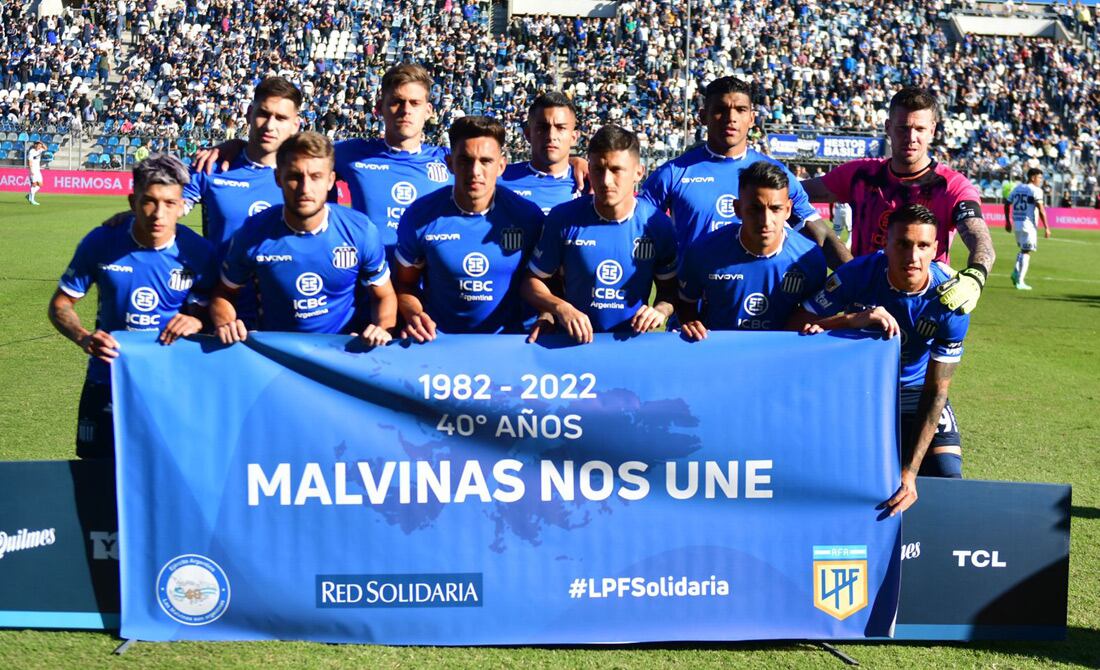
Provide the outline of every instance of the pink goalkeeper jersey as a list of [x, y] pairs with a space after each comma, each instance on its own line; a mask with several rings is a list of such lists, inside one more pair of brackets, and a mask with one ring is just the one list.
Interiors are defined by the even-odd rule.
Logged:
[[849, 203], [852, 208], [851, 250], [854, 256], [862, 256], [884, 248], [886, 243], [887, 217], [895, 210], [907, 204], [916, 203], [929, 207], [939, 221], [937, 261], [948, 263], [950, 243], [954, 235], [956, 223], [969, 218], [982, 218], [980, 193], [964, 175], [934, 161], [928, 170], [913, 178], [899, 178], [889, 168], [889, 159], [861, 159], [848, 162], [833, 169], [822, 178], [824, 184], [836, 197], [839, 202]]

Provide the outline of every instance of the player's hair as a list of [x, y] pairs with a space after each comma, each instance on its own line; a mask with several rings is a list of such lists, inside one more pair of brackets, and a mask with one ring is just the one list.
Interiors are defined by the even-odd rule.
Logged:
[[312, 158], [318, 158], [327, 159], [331, 165], [334, 161], [334, 148], [330, 139], [323, 134], [311, 131], [306, 131], [291, 136], [281, 144], [276, 153], [276, 159], [277, 169], [283, 169], [293, 156], [306, 156]]
[[598, 156], [617, 151], [626, 151], [640, 159], [640, 143], [636, 134], [615, 124], [608, 124], [597, 130], [590, 139], [587, 148], [587, 153], [591, 156]]
[[1037, 168], [1030, 168], [1027, 172], [1027, 180], [1030, 181], [1033, 177], [1038, 176], [1042, 176], [1043, 174], [1042, 170]]
[[741, 172], [738, 178], [738, 187], [739, 193], [743, 192], [748, 188], [781, 190], [790, 188], [790, 181], [785, 171], [777, 165], [768, 161], [761, 160], [753, 163], [747, 168]]
[[152, 153], [144, 160], [134, 165], [132, 172], [133, 180], [133, 193], [142, 194], [149, 185], [177, 185], [184, 186], [188, 184], [190, 180], [187, 168], [177, 157], [167, 153]]
[[751, 105], [753, 102], [752, 88], [751, 83], [734, 76], [725, 76], [714, 80], [707, 85], [704, 90], [704, 110], [714, 100], [731, 93], [741, 93], [747, 96]]
[[303, 96], [300, 90], [288, 80], [279, 76], [272, 76], [264, 79], [256, 87], [253, 96], [253, 103], [259, 103], [272, 97], [290, 100], [294, 105], [296, 110], [300, 109], [303, 101]]
[[929, 225], [938, 228], [939, 222], [936, 216], [930, 209], [923, 205], [915, 203], [911, 203], [891, 212], [888, 218], [887, 230], [891, 229], [896, 225], [907, 225], [918, 224]]
[[539, 95], [531, 104], [528, 109], [528, 120], [532, 116], [541, 111], [549, 108], [563, 107], [568, 109], [575, 119], [578, 117], [575, 107], [570, 99], [560, 91], [547, 91]]
[[429, 93], [434, 83], [433, 78], [426, 68], [421, 65], [413, 63], [402, 63], [388, 69], [382, 77], [380, 95], [384, 97], [387, 93], [391, 93], [397, 88], [406, 84], [415, 83], [422, 85]]
[[496, 119], [485, 116], [465, 116], [457, 119], [452, 123], [448, 131], [448, 135], [452, 152], [462, 141], [482, 137], [490, 137], [496, 140], [501, 149], [505, 146], [506, 132], [504, 126]]
[[888, 114], [892, 116], [895, 110], [900, 109], [910, 112], [915, 112], [925, 110], [932, 110], [933, 120], [938, 122], [940, 118], [940, 108], [938, 100], [931, 91], [919, 87], [907, 86], [900, 90], [891, 98], [888, 109]]

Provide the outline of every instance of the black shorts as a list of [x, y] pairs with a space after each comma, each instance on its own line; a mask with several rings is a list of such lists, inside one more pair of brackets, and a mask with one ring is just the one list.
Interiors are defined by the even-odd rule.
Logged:
[[[949, 400], [947, 400], [940, 416], [937, 428], [922, 463], [918, 475], [923, 476], [950, 477], [961, 477], [961, 456], [957, 454], [934, 454], [933, 450], [938, 447], [949, 446], [962, 447], [961, 432], [954, 412]], [[900, 389], [899, 395], [901, 414], [901, 425], [902, 463], [907, 463], [912, 453], [908, 446], [915, 437], [915, 431], [919, 430], [917, 411], [922, 387], [908, 387]]]
[[114, 458], [114, 439], [111, 388], [109, 383], [97, 383], [86, 380], [83, 387], [78, 408], [78, 424], [76, 442], [76, 451], [78, 458], [86, 459], [97, 458]]

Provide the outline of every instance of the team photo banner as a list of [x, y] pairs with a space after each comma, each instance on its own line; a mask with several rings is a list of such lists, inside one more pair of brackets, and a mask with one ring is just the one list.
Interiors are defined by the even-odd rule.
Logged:
[[893, 493], [899, 479], [896, 387], [897, 341], [783, 333], [713, 333], [705, 342], [687, 343], [672, 333], [623, 339], [601, 334], [588, 346], [548, 338], [534, 346], [518, 336], [441, 336], [433, 343], [367, 349], [350, 337], [253, 332], [246, 343], [225, 347], [206, 337], [162, 347], [147, 333], [120, 333], [121, 356], [112, 366], [116, 436], [123, 638], [149, 640], [299, 639], [335, 642], [460, 645], [878, 637], [891, 635], [898, 603], [900, 517], [887, 518], [875, 507]]

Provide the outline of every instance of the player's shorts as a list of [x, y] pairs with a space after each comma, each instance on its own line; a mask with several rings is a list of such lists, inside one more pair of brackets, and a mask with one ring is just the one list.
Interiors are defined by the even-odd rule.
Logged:
[[1026, 223], [1022, 225], [1017, 224], [1015, 228], [1015, 235], [1017, 243], [1021, 251], [1029, 252], [1037, 250], [1037, 229], [1035, 225], [1030, 223]]
[[35, 184], [33, 183], [42, 184], [43, 182], [43, 177], [41, 172], [37, 170], [31, 170], [29, 174], [29, 179], [30, 183]]
[[[956, 447], [961, 449], [961, 435], [955, 414], [948, 399], [941, 413], [937, 428], [923, 460], [918, 475], [922, 476], [962, 478], [962, 454], [952, 453], [934, 453], [938, 447]], [[902, 462], [906, 463], [911, 455], [906, 445], [910, 445], [914, 437], [913, 433], [919, 429], [917, 418], [917, 410], [922, 387], [901, 387], [899, 396], [901, 413], [901, 442], [903, 446]]]
[[86, 380], [82, 390], [78, 411], [78, 423], [76, 443], [77, 456], [82, 459], [99, 458], [114, 458], [113, 416], [110, 384], [97, 383]]

